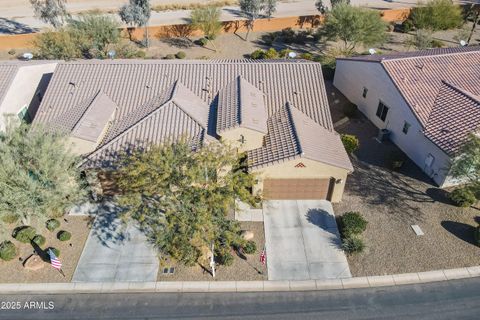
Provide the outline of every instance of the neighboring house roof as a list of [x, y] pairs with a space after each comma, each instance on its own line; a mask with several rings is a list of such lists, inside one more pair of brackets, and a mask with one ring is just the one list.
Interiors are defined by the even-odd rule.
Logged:
[[340, 137], [337, 133], [328, 130], [314, 121], [296, 108], [287, 103], [284, 107], [278, 111], [268, 119], [268, 133], [265, 137], [265, 144], [261, 147], [247, 152], [247, 156], [249, 163], [249, 168], [254, 169], [259, 169], [274, 164], [288, 161], [299, 158], [304, 158], [324, 163], [351, 171], [353, 171], [353, 167], [341, 141]]
[[265, 105], [265, 94], [242, 77], [238, 76], [236, 79], [227, 84], [227, 86], [219, 91], [218, 100], [217, 133], [221, 133], [237, 127], [242, 127], [257, 131], [266, 134], [267, 132], [267, 111]]
[[[340, 59], [341, 60], [377, 62], [381, 64], [425, 130], [430, 129], [426, 135], [449, 155], [456, 151], [461, 143], [471, 131], [473, 125], [464, 119], [464, 113], [458, 112], [458, 103], [471, 110], [475, 110], [478, 102], [475, 97], [480, 96], [480, 46], [436, 49], [394, 54], [390, 55], [353, 57]], [[433, 130], [433, 128], [444, 127], [451, 123], [458, 123], [447, 136], [445, 130]], [[454, 93], [445, 88], [446, 85], [456, 89]], [[442, 110], [442, 119], [438, 118], [438, 108]], [[445, 140], [456, 139], [446, 144]], [[441, 109], [437, 104], [442, 104]], [[470, 99], [463, 97], [468, 95]]]
[[[307, 134], [320, 134], [309, 143], [325, 144], [322, 157], [312, 150], [301, 128], [297, 128], [303, 142], [302, 146], [316, 160], [351, 169], [350, 163], [346, 164], [343, 155], [336, 159], [336, 151], [326, 151], [330, 146], [345, 152], [338, 136], [334, 133], [320, 64], [306, 61], [205, 60], [191, 61], [139, 60], [116, 60], [100, 61], [94, 60], [62, 63], [57, 66], [34, 122], [48, 123], [52, 127], [71, 133], [99, 94], [110, 101], [108, 105], [117, 106], [113, 122], [96, 150], [86, 157], [86, 166], [109, 166], [120, 151], [130, 146], [141, 147], [148, 143], [160, 143], [166, 139], [189, 138], [198, 146], [215, 134], [210, 127], [222, 129], [240, 125], [265, 133], [275, 130], [271, 120], [278, 111], [283, 112], [287, 102], [291, 102], [303, 116], [302, 121], [297, 121], [297, 126], [312, 126], [316, 128]], [[277, 149], [290, 148], [285, 144], [290, 141], [288, 137], [279, 137], [273, 133]], [[269, 156], [270, 162], [265, 162], [261, 165], [269, 165], [282, 160], [276, 156]], [[276, 151], [271, 151], [276, 155], [283, 157]]]

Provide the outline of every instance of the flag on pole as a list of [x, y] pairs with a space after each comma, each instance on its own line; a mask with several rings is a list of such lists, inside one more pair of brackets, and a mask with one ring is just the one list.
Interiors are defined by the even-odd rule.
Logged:
[[264, 266], [266, 263], [266, 252], [265, 247], [264, 247], [260, 255], [260, 261]]
[[61, 270], [62, 266], [62, 264], [60, 260], [59, 260], [51, 249], [49, 249], [48, 252], [50, 259], [51, 264], [53, 268], [60, 270]]

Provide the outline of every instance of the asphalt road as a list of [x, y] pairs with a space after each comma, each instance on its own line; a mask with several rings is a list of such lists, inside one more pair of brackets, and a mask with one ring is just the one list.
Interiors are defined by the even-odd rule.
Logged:
[[[130, 294], [87, 294], [65, 295], [0, 295], [0, 319], [14, 320], [19, 319], [117, 319], [293, 319], [416, 319], [437, 320], [480, 319], [480, 278], [444, 282], [372, 289], [359, 289], [309, 292], [259, 293], [173, 294], [148, 293]], [[9, 301], [21, 305], [19, 310], [5, 310]]]

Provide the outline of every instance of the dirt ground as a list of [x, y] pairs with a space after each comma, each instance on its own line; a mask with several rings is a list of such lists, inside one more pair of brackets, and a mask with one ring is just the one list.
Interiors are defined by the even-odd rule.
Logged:
[[[474, 245], [473, 231], [480, 214], [480, 207], [462, 208], [454, 206], [447, 197], [447, 192], [434, 186], [432, 181], [411, 161], [407, 161], [398, 173], [386, 168], [386, 155], [396, 147], [390, 143], [378, 143], [374, 138], [378, 131], [366, 118], [362, 116], [336, 129], [341, 133], [355, 134], [360, 139], [360, 148], [352, 158], [355, 171], [347, 179], [346, 188], [342, 202], [334, 205], [336, 214], [340, 215], [348, 211], [358, 211], [367, 219], [368, 225], [363, 235], [366, 246], [364, 253], [349, 256], [348, 261], [353, 276], [365, 276], [415, 272], [480, 265], [480, 248]], [[417, 237], [410, 226], [417, 223], [426, 235]]]
[[[254, 240], [257, 246], [257, 253], [250, 255], [246, 255], [246, 260], [233, 253], [234, 257], [234, 263], [230, 266], [226, 267], [222, 266], [217, 266], [215, 279], [211, 276], [209, 266], [203, 266], [207, 268], [205, 269], [200, 266], [187, 267], [180, 264], [174, 265], [175, 264], [161, 266], [159, 267], [158, 281], [226, 281], [249, 280], [267, 280], [267, 271], [265, 266], [261, 264], [259, 257], [265, 243], [263, 222], [241, 222], [242, 230], [251, 230], [254, 234]], [[164, 267], [175, 267], [175, 274], [164, 275], [162, 272]]]
[[[65, 216], [66, 222], [62, 218], [58, 219], [61, 223], [61, 226], [53, 232], [48, 231], [43, 224], [37, 223], [32, 223], [32, 226], [36, 228], [38, 234], [42, 234], [47, 239], [46, 243], [42, 248], [54, 247], [60, 250], [59, 258], [62, 263], [62, 268], [65, 274], [65, 278], [55, 269], [51, 267], [49, 263], [45, 263], [44, 267], [37, 271], [26, 270], [22, 265], [23, 261], [33, 253], [33, 247], [29, 244], [23, 244], [10, 237], [9, 238], [17, 247], [18, 254], [16, 258], [7, 262], [0, 259], [0, 283], [24, 283], [31, 282], [35, 283], [54, 282], [70, 282], [83, 249], [87, 237], [89, 233], [89, 218], [77, 216]], [[55, 237], [60, 230], [64, 230], [68, 231], [72, 234], [72, 238], [68, 241], [62, 242]]]

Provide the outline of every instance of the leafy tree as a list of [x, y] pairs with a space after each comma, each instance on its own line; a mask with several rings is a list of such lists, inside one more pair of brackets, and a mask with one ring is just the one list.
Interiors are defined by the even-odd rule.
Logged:
[[244, 244], [238, 223], [227, 218], [227, 214], [232, 208], [236, 197], [253, 204], [256, 200], [249, 191], [254, 183], [254, 177], [246, 172], [245, 166], [236, 153], [228, 147], [215, 143], [211, 143], [194, 152], [189, 142], [166, 143], [161, 146], [152, 146], [147, 152], [135, 151], [121, 160], [118, 178], [118, 185], [123, 192], [119, 203], [126, 208], [126, 215], [139, 222], [143, 229], [162, 254], [189, 265], [204, 261], [210, 252], [214, 252], [218, 262], [227, 261], [232, 247], [238, 247]]
[[148, 48], [149, 42], [148, 22], [150, 18], [151, 14], [150, 0], [129, 0], [129, 4], [122, 6], [119, 12], [120, 17], [122, 21], [129, 25], [140, 27], [144, 27], [145, 44]]
[[461, 8], [450, 0], [431, 0], [424, 5], [426, 6], [419, 6], [412, 9], [409, 19], [417, 29], [428, 29], [433, 31], [453, 29], [459, 27], [462, 23], [462, 13]]
[[477, 196], [480, 194], [480, 138], [472, 133], [466, 142], [461, 149], [458, 156], [454, 160], [451, 168], [450, 173], [453, 177], [463, 181], [468, 185]]
[[316, 0], [315, 5], [317, 9], [321, 14], [325, 14], [326, 13], [328, 9], [326, 5], [323, 2], [323, 0]]
[[34, 10], [35, 16], [42, 21], [51, 25], [55, 28], [61, 27], [64, 23], [67, 16], [68, 18], [68, 13], [65, 6], [66, 0], [29, 0]]
[[351, 6], [345, 3], [340, 3], [327, 13], [326, 20], [323, 31], [329, 39], [340, 39], [343, 43], [343, 50], [347, 52], [352, 52], [358, 44], [371, 45], [383, 42], [386, 37], [386, 24], [382, 21], [378, 11]]
[[278, 0], [264, 0], [264, 11], [267, 18], [270, 19], [276, 11], [277, 1]]
[[212, 44], [216, 48], [213, 41], [220, 32], [222, 27], [220, 20], [221, 10], [217, 7], [207, 7], [203, 8], [199, 8], [195, 9], [191, 12], [190, 20], [194, 28], [199, 29], [203, 32], [205, 36]]
[[264, 6], [264, 0], [239, 0], [239, 4], [242, 15], [247, 19], [247, 34], [245, 39], [248, 40], [248, 37], [251, 30], [253, 30], [255, 20], [261, 17]]
[[86, 193], [85, 189], [80, 181], [80, 175], [77, 165], [77, 157], [68, 150], [68, 140], [61, 134], [52, 132], [44, 128], [37, 126], [33, 128], [23, 123], [19, 123], [12, 117], [7, 117], [5, 129], [0, 138], [0, 183], [0, 217], [15, 215], [20, 218], [24, 224], [28, 224], [30, 219], [34, 217], [40, 220], [45, 220], [63, 215], [66, 209], [82, 200]]

